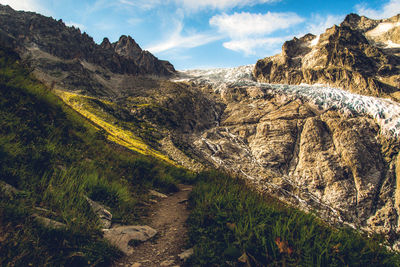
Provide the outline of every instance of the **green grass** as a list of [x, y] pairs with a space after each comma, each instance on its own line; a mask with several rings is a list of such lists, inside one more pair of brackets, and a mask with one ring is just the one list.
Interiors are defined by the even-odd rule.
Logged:
[[[191, 214], [188, 221], [190, 242], [195, 249], [195, 255], [186, 263], [190, 266], [399, 266], [400, 259], [399, 255], [388, 251], [379, 244], [379, 240], [369, 239], [357, 232], [349, 229], [334, 229], [314, 216], [286, 206], [275, 199], [263, 197], [249, 189], [243, 181], [215, 172], [204, 172], [196, 175], [154, 158], [134, 153], [108, 141], [105, 131], [97, 128], [79, 114], [64, 104], [60, 99], [32, 77], [29, 70], [19, 62], [18, 56], [9, 50], [0, 48], [0, 179], [16, 187], [20, 192], [12, 198], [0, 194], [0, 266], [107, 266], [122, 254], [103, 239], [99, 223], [85, 199], [85, 195], [109, 207], [115, 223], [128, 224], [142, 223], [147, 210], [143, 204], [148, 198], [146, 189], [154, 188], [165, 193], [177, 191], [177, 182], [196, 183], [195, 188], [190, 198]], [[37, 223], [33, 214], [40, 214], [66, 225], [61, 229], [49, 229]], [[128, 126], [134, 128], [144, 125]], [[129, 130], [125, 124], [124, 129]]]
[[[142, 223], [143, 216], [147, 211], [142, 202], [148, 200], [147, 189], [154, 188], [163, 192], [172, 192], [177, 190], [177, 182], [192, 177], [186, 171], [154, 158], [135, 153], [106, 140], [105, 132], [97, 128], [79, 114], [67, 106], [55, 95], [31, 76], [30, 70], [20, 63], [18, 56], [10, 50], [0, 48], [0, 179], [21, 190], [17, 196], [11, 199], [0, 194], [0, 266], [106, 266], [122, 254], [103, 239], [99, 223], [85, 199], [87, 196], [109, 207], [113, 215], [113, 222], [124, 224]], [[66, 225], [64, 229], [48, 229], [35, 222], [33, 214], [38, 214], [53, 219]]]
[[376, 241], [353, 230], [345, 228], [335, 229], [324, 223], [313, 215], [285, 206], [275, 199], [263, 197], [249, 189], [242, 180], [233, 178], [217, 172], [200, 173], [198, 177], [200, 181], [193, 191], [190, 200], [192, 211], [188, 221], [191, 245], [194, 245], [195, 253], [187, 266], [246, 266], [238, 260], [242, 256], [242, 262], [247, 257], [247, 264], [254, 266], [400, 266], [400, 255], [388, 251]]

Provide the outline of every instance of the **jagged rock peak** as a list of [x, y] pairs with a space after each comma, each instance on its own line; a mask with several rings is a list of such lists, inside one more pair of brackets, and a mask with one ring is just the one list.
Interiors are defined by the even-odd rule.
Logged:
[[400, 101], [399, 95], [395, 94], [399, 89], [400, 75], [400, 50], [400, 14], [388, 19], [376, 20], [350, 13], [340, 25], [334, 25], [318, 36], [308, 34], [300, 38], [295, 38], [283, 44], [281, 54], [259, 60], [255, 66], [253, 73], [256, 79], [261, 82], [271, 83], [298, 84], [304, 83], [311, 84], [318, 83], [337, 87], [361, 94], [379, 96], [389, 96]]
[[119, 39], [119, 41], [113, 44], [115, 48], [115, 52], [119, 54], [129, 58], [134, 59], [139, 56], [142, 52], [142, 50], [140, 47], [131, 36], [122, 35]]
[[340, 25], [341, 26], [345, 26], [349, 27], [353, 30], [359, 30], [366, 31], [376, 26], [378, 22], [376, 20], [370, 19], [364, 16], [359, 16], [358, 14], [350, 13], [352, 14], [348, 14], [344, 20]]
[[167, 64], [150, 54], [144, 59], [145, 64], [141, 64], [142, 50], [132, 37], [128, 36], [121, 36], [118, 42], [112, 44], [106, 37], [99, 46], [94, 42], [93, 38], [77, 29], [73, 27], [67, 27], [62, 20], [57, 21], [52, 18], [31, 12], [16, 11], [8, 6], [0, 5], [0, 39], [1, 45], [8, 47], [12, 47], [29, 58], [30, 53], [39, 53], [31, 48], [37, 48], [41, 51], [57, 57], [62, 60], [69, 60], [74, 59], [83, 60], [107, 69], [114, 73], [136, 75], [146, 75], [167, 76], [172, 75], [175, 71], [170, 63]]
[[112, 45], [108, 38], [106, 37], [105, 37], [100, 45], [100, 46], [102, 49], [106, 49], [107, 50], [112, 49]]

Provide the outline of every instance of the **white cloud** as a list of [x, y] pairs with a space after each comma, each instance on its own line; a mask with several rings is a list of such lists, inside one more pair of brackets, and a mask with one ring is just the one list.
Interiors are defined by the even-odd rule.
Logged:
[[356, 11], [359, 15], [363, 15], [370, 18], [375, 19], [379, 19], [388, 18], [396, 15], [400, 13], [400, 0], [389, 0], [389, 1], [382, 5], [383, 6], [379, 9], [375, 9], [369, 8], [368, 7], [364, 2], [364, 4], [360, 4], [355, 6]]
[[271, 50], [271, 48], [275, 48], [281, 46], [284, 41], [288, 39], [287, 37], [268, 37], [266, 38], [251, 38], [235, 40], [232, 40], [228, 42], [223, 43], [223, 46], [228, 49], [238, 52], [242, 52], [247, 56], [251, 55], [255, 55], [257, 54], [257, 50], [261, 50], [263, 51], [267, 50]]
[[168, 4], [169, 1], [167, 0], [164, 1], [160, 0], [119, 0], [119, 3], [123, 5], [126, 5], [142, 9], [146, 10], [161, 6], [163, 4]]
[[199, 11], [205, 9], [225, 10], [231, 8], [237, 7], [252, 6], [259, 4], [263, 4], [270, 3], [279, 2], [282, 0], [119, 0], [120, 4], [132, 6], [137, 7], [143, 9], [150, 9], [158, 7], [162, 5], [167, 5], [173, 3], [178, 7], [176, 8], [182, 8], [188, 11]]
[[66, 25], [71, 27], [72, 26], [76, 28], [78, 28], [82, 31], [83, 31], [87, 28], [82, 24], [81, 24], [73, 22], [65, 22]]
[[322, 33], [326, 31], [326, 29], [331, 27], [336, 24], [337, 25], [341, 23], [344, 20], [345, 16], [343, 15], [330, 15], [324, 16], [317, 14], [318, 15], [313, 15], [310, 20], [310, 22], [306, 27], [307, 33], [311, 33], [317, 35]]
[[13, 9], [18, 10], [31, 11], [40, 13], [45, 14], [49, 14], [48, 10], [47, 10], [44, 8], [43, 7], [38, 0], [0, 0], [0, 4], [7, 5], [11, 6]]
[[127, 23], [131, 26], [135, 26], [143, 22], [143, 19], [134, 17], [129, 19], [128, 18]]
[[289, 12], [285, 13], [277, 13], [269, 12], [265, 14], [257, 14], [244, 12], [240, 13], [235, 13], [232, 15], [223, 14], [214, 16], [209, 21], [210, 25], [217, 27], [220, 32], [234, 38], [244, 38], [250, 36], [261, 36], [269, 34], [278, 30], [286, 29], [305, 20], [297, 15], [297, 14]]
[[222, 37], [209, 34], [199, 33], [195, 33], [187, 35], [183, 35], [183, 26], [182, 22], [178, 22], [175, 31], [165, 40], [153, 46], [147, 48], [145, 49], [153, 53], [158, 53], [163, 52], [174, 49], [183, 48], [192, 48], [204, 45], [211, 42], [221, 39]]
[[275, 36], [268, 36], [271, 34], [279, 30], [284, 30], [303, 22], [303, 18], [292, 12], [278, 13], [269, 12], [264, 14], [258, 14], [243, 12], [241, 13], [235, 13], [231, 15], [223, 14], [217, 15], [211, 18], [209, 22], [211, 26], [215, 26], [222, 35], [230, 38], [230, 40], [224, 43], [223, 46], [228, 49], [238, 52], [242, 52], [246, 55], [254, 55], [263, 53], [264, 54], [266, 50], [274, 50], [285, 41], [289, 37]]
[[195, 11], [207, 8], [222, 10], [223, 10], [235, 7], [253, 6], [259, 4], [278, 2], [282, 0], [174, 0], [177, 4], [182, 6], [186, 9], [193, 10]]

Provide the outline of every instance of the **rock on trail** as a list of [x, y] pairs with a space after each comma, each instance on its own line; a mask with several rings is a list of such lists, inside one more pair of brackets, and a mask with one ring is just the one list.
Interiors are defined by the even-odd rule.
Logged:
[[183, 262], [179, 255], [186, 251], [185, 246], [187, 239], [186, 221], [190, 212], [187, 209], [187, 199], [193, 187], [186, 185], [179, 185], [180, 191], [166, 198], [158, 198], [158, 202], [153, 205], [153, 209], [149, 216], [149, 226], [157, 230], [158, 234], [152, 239], [135, 246], [131, 255], [126, 256], [114, 264], [114, 266], [139, 266], [143, 267], [148, 266], [179, 266]]

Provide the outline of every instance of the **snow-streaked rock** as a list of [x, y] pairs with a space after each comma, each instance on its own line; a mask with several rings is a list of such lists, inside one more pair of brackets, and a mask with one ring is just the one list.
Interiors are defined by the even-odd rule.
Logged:
[[389, 99], [367, 96], [349, 92], [342, 89], [320, 84], [310, 85], [305, 84], [297, 85], [274, 84], [262, 83], [256, 82], [252, 74], [253, 65], [240, 66], [242, 67], [219, 69], [197, 70], [182, 71], [180, 77], [175, 81], [190, 81], [202, 85], [210, 85], [218, 91], [222, 91], [226, 88], [240, 87], [242, 86], [259, 88], [269, 94], [280, 94], [295, 98], [302, 98], [313, 103], [314, 105], [323, 110], [336, 110], [344, 114], [359, 116], [369, 116], [375, 119], [380, 126], [382, 133], [391, 138], [398, 138], [400, 134], [400, 104]]
[[297, 85], [273, 84], [255, 82], [250, 65], [235, 68], [188, 71], [181, 72], [180, 81], [191, 82], [210, 92], [225, 105], [224, 111], [215, 127], [211, 128], [192, 138], [194, 148], [213, 164], [245, 177], [260, 190], [275, 195], [281, 199], [305, 210], [315, 210], [324, 220], [387, 235], [398, 235], [400, 228], [397, 220], [400, 209], [394, 200], [398, 202], [400, 191], [396, 189], [397, 179], [395, 172], [400, 164], [395, 158], [398, 153], [400, 120], [400, 105], [392, 100], [352, 93], [342, 89], [322, 84], [314, 85], [303, 84]]

